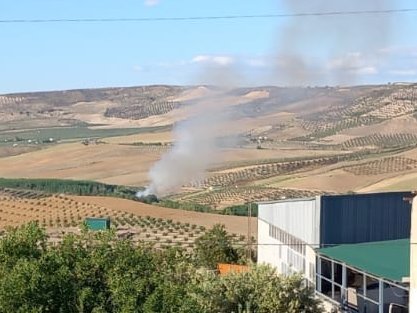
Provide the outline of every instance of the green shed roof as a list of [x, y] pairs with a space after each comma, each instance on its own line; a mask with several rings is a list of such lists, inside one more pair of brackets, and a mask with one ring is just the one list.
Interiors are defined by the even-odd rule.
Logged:
[[409, 277], [410, 273], [410, 239], [400, 239], [387, 241], [373, 242], [354, 244], [345, 244], [326, 248], [318, 249], [318, 253], [331, 259], [333, 259], [367, 273], [379, 277], [394, 281], [401, 282], [403, 277]]

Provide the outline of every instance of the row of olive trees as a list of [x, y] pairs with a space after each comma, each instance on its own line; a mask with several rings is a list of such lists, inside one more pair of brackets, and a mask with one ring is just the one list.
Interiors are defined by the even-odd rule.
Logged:
[[[304, 287], [300, 276], [286, 277], [278, 276], [270, 267], [254, 266], [248, 272], [218, 276], [214, 271], [208, 270], [218, 261], [232, 262], [237, 260], [236, 251], [231, 250], [229, 239], [221, 226], [217, 226], [200, 239], [194, 254], [187, 254], [182, 250], [174, 248], [161, 251], [144, 244], [134, 245], [130, 240], [117, 240], [111, 232], [99, 233], [84, 232], [80, 235], [67, 235], [58, 246], [48, 246], [45, 231], [32, 223], [16, 229], [8, 231], [0, 241], [0, 311], [9, 313], [18, 312], [77, 312], [81, 313], [92, 312], [141, 312], [145, 313], [158, 312], [198, 313], [263, 312], [321, 312], [318, 301], [314, 298], [312, 290]], [[214, 242], [219, 236], [224, 238], [219, 241], [218, 245]]]
[[134, 198], [136, 190], [124, 186], [112, 185], [91, 181], [68, 180], [56, 179], [42, 179], [8, 178], [0, 178], [0, 188], [8, 188], [24, 190], [34, 190], [49, 193], [61, 193], [79, 195], [107, 195], [130, 198]]

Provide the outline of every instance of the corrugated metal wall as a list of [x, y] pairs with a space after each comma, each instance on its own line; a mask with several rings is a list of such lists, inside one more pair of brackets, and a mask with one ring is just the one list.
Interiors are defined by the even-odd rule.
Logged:
[[278, 272], [281, 273], [281, 257], [280, 250], [281, 246], [279, 246], [280, 242], [276, 239], [269, 235], [269, 223], [266, 222], [259, 218], [258, 219], [258, 227], [257, 225], [258, 233], [258, 238], [257, 238], [259, 245], [257, 245], [257, 260], [258, 264], [268, 264], [277, 269]]
[[404, 201], [403, 197], [409, 197], [411, 193], [403, 192], [392, 192], [388, 193], [361, 194], [332, 196], [321, 196], [320, 229], [320, 244], [330, 244], [353, 243], [409, 238], [410, 234], [411, 210], [411, 206], [408, 201]]
[[260, 203], [258, 206], [258, 215], [260, 219], [281, 229], [302, 240], [307, 243], [319, 243], [320, 202], [318, 198], [311, 198], [307, 199], [302, 199], [286, 200], [268, 203]]

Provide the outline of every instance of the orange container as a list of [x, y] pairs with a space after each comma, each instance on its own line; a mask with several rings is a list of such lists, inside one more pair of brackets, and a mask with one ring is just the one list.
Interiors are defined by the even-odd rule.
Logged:
[[249, 270], [249, 267], [245, 265], [227, 264], [223, 263], [219, 263], [217, 266], [217, 269], [220, 275], [225, 275], [231, 272], [237, 273], [250, 271]]

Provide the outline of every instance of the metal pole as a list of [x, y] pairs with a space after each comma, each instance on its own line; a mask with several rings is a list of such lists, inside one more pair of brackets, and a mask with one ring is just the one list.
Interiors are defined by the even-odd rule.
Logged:
[[317, 291], [321, 293], [322, 292], [322, 288], [321, 281], [322, 283], [321, 274], [321, 260], [322, 260], [318, 255], [317, 260], [317, 266], [316, 275]]
[[331, 282], [332, 280], [331, 291], [332, 299], [335, 299], [335, 288], [334, 281], [335, 283], [334, 268], [334, 263], [332, 259], [331, 264]]
[[248, 243], [247, 253], [248, 265], [251, 261], [251, 201], [248, 205], [248, 235], [247, 237]]
[[347, 284], [347, 273], [346, 264], [343, 263], [342, 266], [342, 279], [341, 298], [343, 306], [343, 309], [346, 310], [347, 308], [348, 299]]
[[384, 313], [384, 301], [383, 297], [384, 285], [383, 281], [380, 278], [379, 280], [379, 311], [377, 312], [382, 313]]

